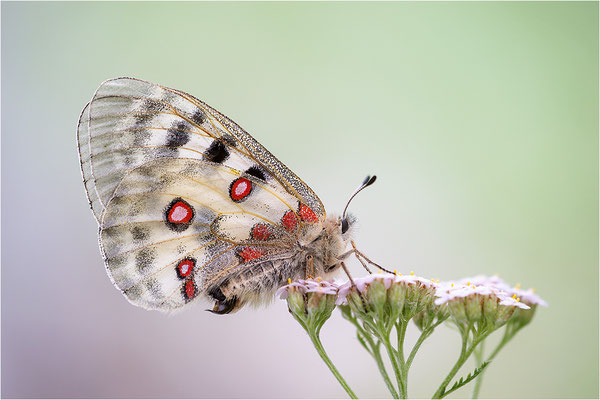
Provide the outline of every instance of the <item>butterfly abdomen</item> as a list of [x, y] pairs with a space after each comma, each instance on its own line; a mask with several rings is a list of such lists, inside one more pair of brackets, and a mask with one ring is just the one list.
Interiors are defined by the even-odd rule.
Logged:
[[214, 312], [221, 314], [234, 312], [247, 303], [257, 305], [270, 301], [274, 292], [289, 279], [294, 280], [304, 278], [303, 268], [299, 268], [298, 259], [292, 255], [287, 257], [271, 260], [255, 261], [244, 268], [231, 274], [220, 282], [211, 284], [207, 290], [208, 295], [216, 302]]
[[338, 257], [345, 249], [348, 238], [342, 236], [339, 220], [332, 217], [319, 226], [320, 230], [310, 230], [303, 235], [297, 245], [291, 253], [272, 259], [261, 260], [260, 258], [248, 262], [233, 270], [225, 278], [218, 282], [214, 281], [208, 285], [207, 293], [216, 302], [212, 311], [219, 314], [235, 312], [245, 304], [262, 304], [271, 300], [275, 291], [290, 280], [305, 279], [309, 276], [328, 278], [336, 271], [340, 261]]

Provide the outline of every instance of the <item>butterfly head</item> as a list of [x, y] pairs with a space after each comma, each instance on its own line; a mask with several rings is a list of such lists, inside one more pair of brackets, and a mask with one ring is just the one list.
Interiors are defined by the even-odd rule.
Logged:
[[347, 213], [348, 206], [353, 198], [361, 191], [375, 182], [377, 176], [367, 176], [360, 186], [355, 191], [351, 196], [346, 205], [341, 217], [331, 216], [325, 222], [323, 232], [328, 239], [328, 246], [332, 251], [329, 252], [330, 256], [325, 263], [324, 273], [331, 273], [338, 269], [341, 265], [339, 256], [345, 252], [353, 237], [357, 219], [354, 215]]

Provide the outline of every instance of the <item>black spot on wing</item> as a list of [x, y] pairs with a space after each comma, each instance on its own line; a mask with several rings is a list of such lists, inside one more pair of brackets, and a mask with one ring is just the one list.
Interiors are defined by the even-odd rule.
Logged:
[[232, 136], [228, 134], [226, 134], [222, 136], [221, 139], [224, 143], [232, 147], [237, 147], [237, 143], [236, 139]]
[[180, 147], [186, 144], [190, 139], [190, 134], [187, 123], [181, 122], [176, 122], [169, 129], [167, 135], [167, 141], [166, 146], [172, 149]]
[[156, 258], [156, 253], [154, 249], [144, 248], [139, 251], [136, 255], [135, 259], [137, 270], [142, 274], [146, 269], [151, 267], [154, 262]]
[[220, 140], [216, 139], [209, 146], [204, 153], [204, 157], [209, 161], [217, 163], [222, 163], [229, 157], [230, 153], [225, 144]]
[[199, 125], [203, 124], [206, 120], [206, 116], [204, 112], [200, 110], [196, 110], [191, 117], [191, 120], [198, 125]]
[[149, 229], [138, 226], [136, 226], [131, 229], [131, 234], [134, 241], [142, 241], [147, 239], [149, 234], [148, 230]]
[[266, 176], [263, 170], [257, 166], [252, 166], [245, 171], [246, 174], [253, 176], [264, 181], [266, 181]]
[[135, 118], [135, 122], [137, 126], [144, 125], [154, 117], [156, 113], [162, 111], [165, 107], [163, 103], [157, 102], [150, 99], [145, 99], [142, 103], [140, 107], [136, 111]]
[[152, 296], [153, 297], [158, 300], [162, 299], [164, 297], [162, 293], [161, 286], [158, 280], [154, 278], [150, 278], [152, 279], [147, 279], [145, 283], [145, 286], [147, 290]]

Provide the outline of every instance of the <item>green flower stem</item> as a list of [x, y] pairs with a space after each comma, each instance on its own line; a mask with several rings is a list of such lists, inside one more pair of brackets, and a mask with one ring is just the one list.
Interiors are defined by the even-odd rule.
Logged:
[[378, 342], [373, 349], [373, 355], [376, 360], [379, 370], [388, 388], [394, 399], [398, 399], [400, 398], [392, 383], [386, 370], [379, 350], [381, 342]]
[[466, 357], [467, 344], [468, 340], [466, 336], [462, 336], [462, 341], [461, 352], [457, 361], [452, 369], [433, 396], [431, 397], [434, 399], [442, 398], [442, 395], [445, 389], [451, 380], [465, 361]]
[[396, 327], [398, 339], [397, 350], [398, 348], [398, 359], [404, 373], [405, 368], [404, 347], [404, 343], [407, 326], [408, 324], [400, 318], [398, 325], [396, 323]]
[[[483, 363], [484, 350], [485, 340], [474, 350], [475, 366], [476, 368]], [[482, 382], [481, 378], [484, 372], [481, 372], [477, 377], [475, 382], [473, 391], [472, 395], [472, 399], [477, 399], [479, 395], [480, 387]]]
[[407, 381], [408, 369], [406, 365], [404, 354], [404, 343], [406, 331], [408, 324], [401, 317], [396, 325], [397, 337], [398, 337], [397, 352], [398, 362], [400, 366], [401, 372], [401, 377], [403, 384], [404, 390], [404, 394], [403, 398], [406, 398], [408, 394]]
[[392, 346], [389, 339], [389, 335], [379, 335], [379, 339], [381, 340], [384, 345], [386, 349], [392, 365], [397, 381], [400, 393], [401, 398], [406, 399], [406, 388], [403, 379], [402, 371], [398, 363], [398, 354], [396, 350]]
[[356, 328], [363, 338], [367, 341], [370, 348], [369, 352], [375, 359], [379, 370], [382, 376], [387, 387], [394, 399], [399, 399], [399, 396], [392, 382], [386, 369], [381, 356], [380, 347], [381, 343], [380, 341], [376, 343], [373, 341], [372, 336], [365, 331], [355, 318], [348, 316], [347, 318]]
[[311, 340], [317, 351], [330, 370], [347, 393], [351, 399], [357, 399], [357, 397], [343, 378], [332, 362], [329, 358], [325, 351], [323, 346], [317, 333], [309, 332]]
[[443, 398], [446, 395], [445, 390], [450, 382], [480, 342], [488, 336], [489, 332], [482, 332], [476, 335], [471, 342], [470, 346], [468, 346], [468, 331], [471, 329], [467, 329], [463, 335], [463, 337], [460, 356], [452, 369], [434, 394], [432, 398], [437, 399]]

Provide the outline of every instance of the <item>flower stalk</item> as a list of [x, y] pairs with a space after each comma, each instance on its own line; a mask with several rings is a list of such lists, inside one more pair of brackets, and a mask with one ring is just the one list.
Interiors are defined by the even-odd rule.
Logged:
[[[350, 398], [357, 398], [328, 356], [319, 337], [320, 328], [331, 316], [336, 306], [340, 308], [343, 317], [355, 327], [357, 340], [374, 359], [385, 384], [394, 399], [408, 398], [408, 377], [410, 368], [424, 342], [432, 335], [438, 326], [445, 322], [456, 327], [461, 337], [461, 349], [458, 358], [431, 398], [440, 399], [475, 380], [473, 398], [477, 398], [481, 386], [484, 370], [504, 346], [515, 336], [518, 331], [531, 322], [536, 306], [547, 304], [530, 290], [525, 292], [517, 288], [511, 288], [497, 276], [465, 278], [459, 281], [442, 283], [416, 276], [411, 271], [411, 275], [393, 274], [372, 274], [340, 285], [330, 282], [312, 279], [289, 283], [278, 291], [280, 297], [287, 300], [289, 311], [308, 334], [316, 350]], [[492, 333], [503, 327], [504, 337], [488, 357], [484, 357], [484, 341]], [[410, 320], [422, 332], [406, 357], [404, 350], [404, 343]], [[476, 364], [475, 370], [450, 385], [460, 369], [473, 354]], [[387, 369], [382, 356], [382, 346], [392, 368], [393, 380]], [[392, 344], [391, 334], [395, 328], [395, 338]]]
[[323, 346], [319, 336], [321, 328], [330, 317], [335, 307], [335, 301], [337, 297], [338, 286], [334, 284], [320, 279], [316, 281], [312, 280], [303, 280], [293, 283], [289, 280], [289, 284], [281, 288], [278, 293], [281, 298], [287, 299], [288, 306], [288, 310], [304, 329], [309, 336], [319, 355], [351, 399], [358, 399], [348, 384], [339, 372], [327, 354]]

